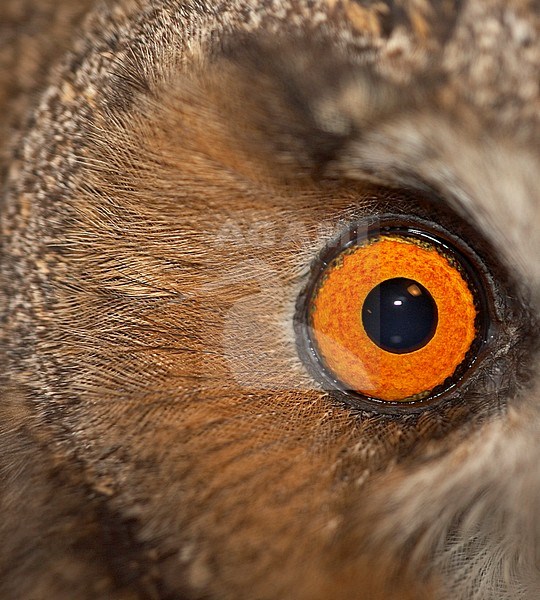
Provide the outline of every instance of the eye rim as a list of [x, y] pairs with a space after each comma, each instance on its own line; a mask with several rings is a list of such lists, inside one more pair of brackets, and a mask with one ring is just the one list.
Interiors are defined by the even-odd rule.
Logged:
[[[324, 389], [347, 407], [365, 412], [402, 416], [434, 408], [453, 397], [474, 377], [488, 353], [497, 334], [497, 316], [494, 285], [491, 274], [485, 262], [472, 247], [459, 236], [450, 232], [440, 224], [414, 214], [384, 213], [377, 215], [370, 215], [349, 225], [338, 238], [333, 238], [320, 252], [311, 265], [309, 279], [297, 298], [294, 325], [299, 356], [309, 373]], [[350, 389], [335, 377], [318, 352], [310, 327], [311, 300], [315, 297], [324, 273], [330, 264], [347, 249], [370, 238], [395, 234], [412, 237], [430, 243], [443, 250], [445, 254], [456, 260], [457, 266], [472, 292], [477, 312], [475, 323], [477, 334], [461, 364], [457, 368], [453, 375], [424, 398], [407, 401], [391, 401], [370, 397]]]

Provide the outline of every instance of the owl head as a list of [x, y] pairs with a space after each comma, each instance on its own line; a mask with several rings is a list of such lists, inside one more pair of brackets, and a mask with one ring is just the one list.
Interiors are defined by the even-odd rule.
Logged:
[[[222, 0], [126, 0], [20, 4], [8, 0], [5, 23], [14, 24], [2, 125], [11, 134], [1, 149], [4, 186], [1, 198], [2, 390], [0, 413], [1, 588], [4, 598], [312, 600], [369, 599], [533, 599], [539, 593], [540, 426], [537, 355], [540, 278], [539, 129], [540, 16], [534, 1]], [[36, 40], [48, 40], [41, 51], [18, 55], [15, 48], [35, 48]]]

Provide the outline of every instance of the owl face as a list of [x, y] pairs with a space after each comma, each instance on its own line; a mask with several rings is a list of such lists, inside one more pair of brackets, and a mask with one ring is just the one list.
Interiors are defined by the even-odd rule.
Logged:
[[89, 598], [498, 598], [534, 598], [539, 588], [537, 521], [540, 497], [536, 356], [540, 242], [538, 200], [538, 13], [528, 2], [395, 2], [316, 1], [189, 3], [137, 0], [98, 5], [89, 15], [74, 47], [54, 71], [16, 151], [2, 207], [6, 390], [2, 464], [10, 480], [4, 498], [14, 524], [5, 527], [9, 593]]

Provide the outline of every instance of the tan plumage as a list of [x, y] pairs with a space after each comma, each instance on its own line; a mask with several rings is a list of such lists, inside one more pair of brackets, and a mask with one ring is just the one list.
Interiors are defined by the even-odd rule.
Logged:
[[[8, 2], [0, 11], [0, 24], [19, 27], [0, 51], [1, 64], [10, 66], [1, 77], [3, 193], [0, 200], [3, 388], [0, 415], [1, 522], [0, 598], [32, 598], [400, 599], [413, 598], [533, 599], [539, 593], [537, 511], [540, 498], [537, 383], [538, 236], [539, 14], [534, 1], [472, 0], [465, 2], [308, 0], [256, 1], [115, 0], [110, 2]], [[485, 261], [494, 291], [494, 329], [489, 351], [471, 378], [433, 409], [394, 415], [352, 409], [316, 383], [299, 356], [295, 334], [296, 304], [316, 255], [350, 223], [386, 212], [430, 218], [468, 242]], [[23, 60], [14, 59], [13, 44], [32, 44], [55, 37]]]

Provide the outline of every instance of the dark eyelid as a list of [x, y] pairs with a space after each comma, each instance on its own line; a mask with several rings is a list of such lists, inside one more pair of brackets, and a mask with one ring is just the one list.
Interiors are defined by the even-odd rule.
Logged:
[[[443, 197], [431, 190], [410, 188], [402, 190], [379, 188], [377, 199], [370, 208], [368, 219], [377, 220], [380, 216], [379, 211], [393, 207], [397, 215], [411, 215], [415, 218], [428, 221], [438, 230], [443, 230], [469, 247], [481, 259], [483, 284], [491, 288], [490, 315], [490, 329], [486, 333], [486, 341], [480, 365], [465, 383], [461, 384], [427, 408], [411, 407], [403, 412], [403, 406], [387, 407], [381, 411], [361, 403], [353, 406], [352, 410], [365, 415], [375, 412], [387, 414], [391, 418], [402, 419], [404, 413], [412, 414], [427, 410], [441, 416], [455, 411], [458, 405], [469, 415], [481, 418], [504, 410], [518, 386], [526, 379], [527, 371], [524, 365], [528, 364], [534, 336], [530, 332], [535, 330], [533, 314], [524, 294], [505, 267], [497, 257], [497, 251], [472, 224], [466, 222], [450, 208]], [[351, 409], [350, 399], [345, 392], [337, 389], [335, 380], [329, 382], [334, 389], [328, 393], [339, 403]], [[305, 296], [299, 299], [300, 310], [305, 310]], [[514, 348], [511, 356], [504, 350], [510, 346]], [[358, 211], [358, 217], [366, 216], [364, 212]], [[300, 353], [307, 351], [305, 347], [300, 349]], [[351, 223], [356, 218], [353, 213]]]

